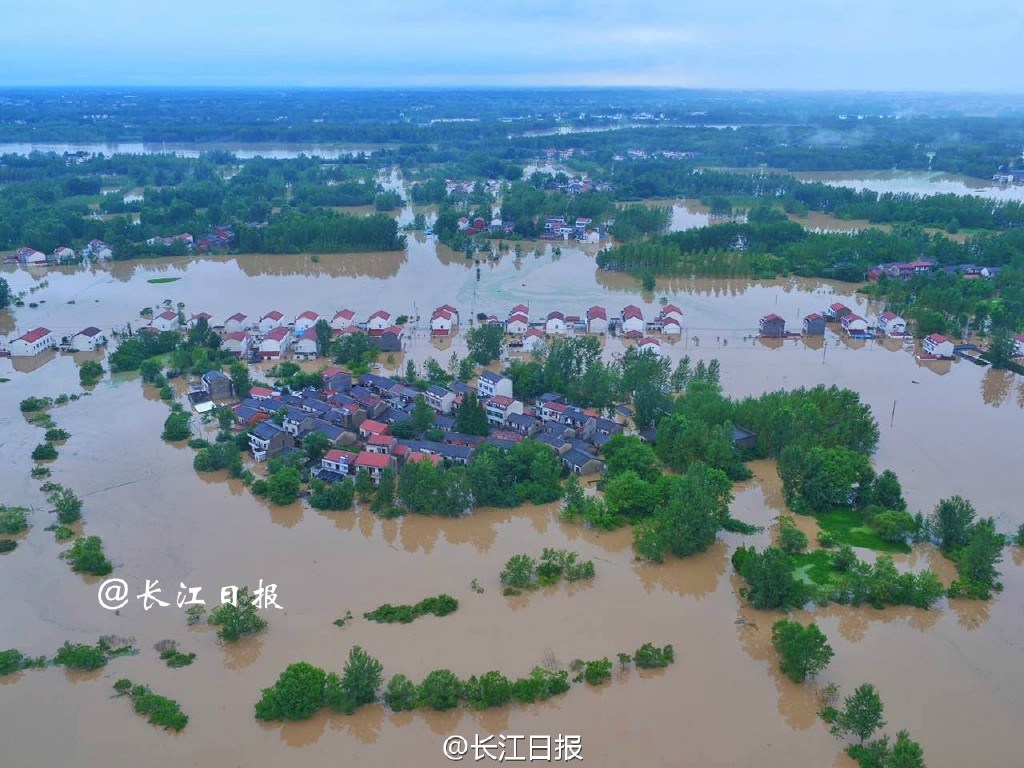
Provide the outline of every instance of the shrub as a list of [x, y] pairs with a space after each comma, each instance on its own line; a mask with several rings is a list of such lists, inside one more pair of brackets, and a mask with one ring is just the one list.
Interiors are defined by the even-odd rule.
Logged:
[[457, 707], [463, 685], [454, 673], [447, 669], [433, 670], [425, 677], [418, 690], [418, 698], [421, 704], [436, 710], [445, 710]]
[[341, 678], [334, 674], [328, 675], [325, 682], [324, 703], [333, 709], [348, 714], [353, 714], [359, 707], [376, 701], [382, 681], [382, 665], [378, 660], [369, 655], [358, 646], [354, 646], [351, 650]]
[[390, 680], [383, 697], [389, 708], [396, 712], [413, 710], [416, 706], [418, 692], [416, 686], [407, 676], [400, 674], [395, 674]]
[[79, 376], [81, 385], [85, 387], [89, 386], [93, 386], [99, 382], [103, 375], [103, 367], [98, 361], [86, 361], [79, 370]]
[[168, 667], [173, 668], [178, 668], [191, 665], [196, 657], [195, 653], [186, 654], [179, 652], [174, 648], [169, 648], [160, 653], [160, 658], [165, 661]]
[[73, 571], [87, 573], [98, 576], [108, 575], [112, 570], [112, 565], [103, 553], [101, 539], [97, 536], [88, 536], [76, 540], [69, 549], [60, 554], [60, 558], [68, 561], [71, 565]]
[[527, 589], [532, 586], [535, 572], [537, 565], [532, 558], [524, 554], [514, 555], [509, 559], [500, 575], [501, 582], [518, 589]]
[[45, 410], [53, 406], [53, 400], [50, 398], [42, 398], [31, 396], [20, 401], [20, 408], [21, 412], [26, 413], [37, 412]]
[[14, 551], [17, 547], [17, 542], [10, 540], [0, 540], [0, 554], [5, 554]]
[[152, 693], [147, 686], [135, 685], [128, 679], [122, 678], [115, 682], [114, 687], [118, 694], [123, 695], [128, 694], [132, 698], [135, 712], [148, 717], [148, 721], [152, 724], [176, 731], [182, 730], [188, 723], [188, 716], [181, 712], [180, 705], [176, 701], [160, 695]]
[[449, 595], [443, 594], [436, 597], [427, 598], [414, 605], [405, 605], [393, 606], [389, 604], [385, 604], [370, 612], [364, 613], [364, 618], [381, 623], [409, 623], [419, 617], [429, 613], [439, 617], [448, 615], [458, 609], [458, 601]]
[[64, 666], [69, 669], [90, 671], [102, 668], [107, 664], [107, 655], [105, 651], [100, 645], [94, 646], [83, 644], [73, 644], [66, 641], [58, 651], [54, 659], [55, 664]]
[[600, 660], [590, 661], [575, 660], [572, 665], [573, 668], [577, 673], [573, 680], [577, 682], [584, 681], [591, 685], [598, 685], [610, 679], [612, 668], [612, 662], [606, 657]]
[[0, 506], [0, 534], [17, 534], [27, 530], [28, 526], [27, 517], [28, 510], [24, 508]]
[[479, 677], [473, 675], [464, 683], [463, 695], [469, 706], [475, 709], [480, 710], [504, 706], [512, 699], [512, 683], [504, 675], [497, 671], [490, 671]]
[[648, 642], [642, 645], [634, 654], [634, 660], [637, 666], [641, 668], [660, 668], [665, 667], [674, 661], [674, 652], [672, 644], [659, 648]]
[[780, 549], [787, 554], [793, 554], [806, 549], [808, 542], [808, 538], [796, 525], [792, 517], [786, 516], [780, 517], [778, 544]]
[[23, 668], [24, 655], [16, 649], [9, 649], [4, 651], [0, 651], [0, 676], [4, 676], [13, 674]]
[[219, 627], [218, 636], [223, 640], [230, 642], [236, 641], [245, 635], [255, 634], [267, 626], [267, 621], [259, 616], [248, 587], [241, 587], [236, 596], [235, 604], [224, 603], [213, 608], [207, 620], [210, 625]]
[[56, 447], [51, 443], [48, 442], [39, 444], [34, 448], [31, 454], [31, 458], [36, 461], [53, 460], [58, 457], [58, 453]]
[[255, 707], [255, 718], [262, 720], [301, 720], [310, 718], [323, 706], [324, 700], [326, 677], [325, 671], [306, 662], [299, 662], [288, 666], [281, 674], [273, 687], [264, 689], [262, 697]]
[[47, 442], [65, 441], [71, 437], [70, 433], [63, 429], [57, 428], [51, 428], [46, 431], [45, 436]]
[[809, 676], [813, 676], [824, 670], [833, 657], [834, 653], [825, 636], [816, 625], [812, 623], [805, 627], [798, 622], [783, 619], [775, 623], [772, 628], [772, 644], [780, 655], [780, 670], [794, 682], [801, 683]]
[[30, 473], [32, 478], [37, 479], [47, 478], [51, 475], [51, 471], [48, 467], [40, 466], [33, 466]]
[[190, 417], [188, 413], [181, 411], [171, 412], [165, 421], [163, 431], [161, 437], [166, 441], [172, 442], [184, 440], [191, 437]]

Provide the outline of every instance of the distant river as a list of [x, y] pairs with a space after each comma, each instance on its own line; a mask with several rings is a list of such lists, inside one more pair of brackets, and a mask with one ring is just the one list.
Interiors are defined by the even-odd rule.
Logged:
[[0, 142], [0, 155], [8, 154], [27, 155], [33, 152], [53, 152], [58, 154], [83, 152], [110, 156], [116, 154], [144, 155], [149, 154], [170, 154], [192, 158], [199, 157], [203, 152], [228, 151], [240, 159], [251, 159], [258, 156], [270, 159], [295, 159], [301, 155], [316, 156], [326, 159], [337, 159], [362, 154], [371, 154], [380, 150], [381, 146], [343, 146], [308, 144], [274, 143], [226, 144], [202, 144], [155, 142], [139, 142], [90, 143], [8, 142]]

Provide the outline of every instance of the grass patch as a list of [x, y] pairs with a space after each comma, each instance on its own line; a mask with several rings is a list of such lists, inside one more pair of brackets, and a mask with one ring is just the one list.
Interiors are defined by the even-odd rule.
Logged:
[[834, 510], [814, 515], [821, 529], [829, 534], [838, 542], [852, 546], [890, 553], [909, 553], [911, 549], [908, 544], [888, 542], [879, 537], [867, 523], [859, 512], [850, 508], [839, 508]]
[[419, 617], [428, 614], [432, 614], [439, 617], [444, 617], [457, 610], [458, 606], [458, 601], [449, 595], [443, 594], [436, 597], [427, 598], [414, 605], [403, 605], [393, 606], [389, 604], [382, 605], [373, 611], [364, 613], [364, 618], [380, 623], [410, 623]]
[[825, 550], [817, 550], [807, 553], [798, 553], [789, 555], [794, 567], [793, 576], [799, 581], [809, 584], [824, 586], [832, 581], [831, 575], [834, 571], [831, 561], [831, 554]]
[[161, 284], [172, 283], [181, 279], [180, 277], [162, 277], [160, 278], [152, 278], [147, 280], [147, 283], [154, 284]]

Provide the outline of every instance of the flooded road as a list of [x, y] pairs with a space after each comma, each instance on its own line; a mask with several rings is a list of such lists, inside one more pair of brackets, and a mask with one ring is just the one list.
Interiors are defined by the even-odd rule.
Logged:
[[[750, 537], [729, 534], [702, 556], [658, 566], [634, 563], [629, 531], [601, 535], [559, 522], [555, 506], [476, 511], [470, 518], [379, 520], [367, 511], [319, 512], [302, 505], [272, 508], [220, 473], [197, 475], [190, 450], [159, 440], [167, 408], [132, 375], [106, 376], [90, 396], [52, 410], [54, 421], [73, 435], [50, 465], [54, 476], [84, 498], [84, 531], [101, 537], [116, 572], [137, 595], [148, 579], [158, 579], [170, 606], [145, 612], [135, 599], [117, 616], [96, 605], [95, 585], [60, 562], [28, 454], [43, 435], [17, 412], [25, 396], [79, 392], [77, 366], [85, 358], [53, 353], [46, 361], [1, 361], [0, 432], [5, 461], [0, 473], [3, 503], [35, 505], [32, 529], [13, 553], [0, 556], [0, 647], [51, 655], [64, 640], [91, 642], [108, 633], [134, 637], [141, 652], [82, 679], [55, 668], [28, 671], [0, 683], [4, 765], [311, 766], [340, 762], [371, 766], [446, 765], [440, 743], [451, 733], [580, 734], [587, 765], [607, 766], [851, 766], [818, 718], [814, 687], [794, 685], [780, 675], [770, 641], [771, 614], [753, 611], [742, 602], [728, 557], [740, 543], [769, 544], [770, 531]], [[12, 319], [18, 330], [46, 324], [60, 336], [88, 325], [117, 328], [164, 299], [185, 303], [185, 313], [210, 312], [217, 323], [238, 310], [256, 318], [273, 308], [291, 317], [309, 308], [328, 316], [347, 306], [361, 318], [378, 308], [425, 318], [436, 305], [452, 302], [467, 319], [480, 311], [504, 316], [514, 303], [527, 302], [535, 319], [555, 308], [574, 315], [599, 302], [613, 314], [633, 302], [652, 320], [664, 296], [684, 310], [685, 339], [664, 346], [671, 358], [721, 359], [723, 388], [734, 397], [822, 382], [856, 389], [873, 408], [882, 429], [876, 464], [898, 472], [911, 509], [929, 511], [939, 499], [959, 492], [1007, 532], [1023, 521], [1015, 450], [1024, 421], [1024, 387], [1018, 377], [960, 362], [920, 363], [898, 343], [787, 340], [767, 345], [752, 337], [760, 316], [775, 311], [797, 329], [801, 316], [837, 300], [872, 314], [852, 285], [818, 281], [660, 280], [653, 293], [642, 293], [634, 277], [596, 272], [596, 246], [548, 248], [482, 265], [480, 282], [465, 258], [417, 235], [407, 253], [171, 259], [90, 269], [4, 270], [15, 292], [49, 281]], [[1009, 549], [1002, 567], [1005, 590], [991, 604], [944, 602], [932, 611], [835, 607], [812, 613], [837, 653], [817, 684], [837, 682], [846, 693], [861, 682], [874, 682], [884, 699], [890, 735], [905, 727], [923, 746], [931, 768], [1017, 766], [1024, 723], [1024, 672], [1018, 643], [1024, 629], [1024, 557]], [[611, 684], [594, 690], [581, 684], [554, 701], [481, 713], [393, 714], [376, 705], [352, 717], [325, 713], [307, 722], [265, 727], [254, 720], [251, 707], [287, 664], [303, 659], [337, 672], [355, 643], [383, 661], [386, 676], [400, 671], [418, 681], [433, 668], [449, 667], [462, 677], [496, 668], [515, 677], [552, 658], [562, 665], [632, 651], [645, 642], [674, 644], [677, 662], [662, 672], [614, 672]], [[179, 582], [199, 587], [210, 604], [224, 585], [276, 582], [283, 611], [272, 612], [266, 633], [226, 648], [206, 626], [189, 629], [174, 600]], [[509, 555], [567, 548], [596, 563], [592, 584], [553, 587], [516, 598], [502, 597], [498, 574]], [[155, 729], [111, 693], [114, 679], [128, 677], [180, 702], [191, 720], [178, 736]], [[757, 462], [755, 479], [737, 487], [733, 515], [766, 528], [783, 509], [778, 479], [771, 462]], [[407, 603], [444, 592], [460, 599], [457, 613], [404, 625], [377, 625], [360, 617], [382, 603]], [[420, 333], [406, 352], [415, 361], [465, 352], [464, 333], [441, 345]], [[171, 671], [152, 647], [167, 637], [198, 657], [192, 666]], [[953, 572], [927, 547], [899, 560], [905, 568], [933, 567], [948, 581]], [[348, 609], [357, 617], [344, 629], [331, 624]], [[623, 352], [624, 342], [608, 338], [605, 356]]]

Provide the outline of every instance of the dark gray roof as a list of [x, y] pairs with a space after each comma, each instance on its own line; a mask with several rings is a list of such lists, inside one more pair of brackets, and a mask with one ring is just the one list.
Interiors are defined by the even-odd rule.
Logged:
[[230, 380], [230, 377], [220, 370], [212, 370], [202, 375], [202, 380], [208, 382], [216, 380]]
[[438, 414], [440, 415], [435, 416], [435, 426], [441, 429], [450, 431], [455, 427], [456, 419], [452, 417]]
[[321, 469], [315, 471], [314, 475], [325, 483], [333, 483], [345, 480], [346, 476], [339, 473], [321, 468]]
[[448, 390], [436, 385], [432, 385], [426, 390], [431, 394], [439, 398], [444, 398], [451, 394]]
[[484, 371], [479, 378], [484, 379], [488, 381], [496, 383], [506, 378], [500, 374], [495, 373], [490, 371]]
[[267, 440], [271, 439], [283, 431], [280, 427], [270, 421], [262, 421], [253, 427], [249, 433], [261, 439]]
[[563, 440], [543, 433], [536, 436], [536, 440], [557, 450], [560, 450], [567, 442]]
[[592, 454], [575, 449], [568, 451], [561, 459], [567, 466], [583, 466], [592, 461], [596, 461], [603, 466], [603, 464]]
[[444, 458], [451, 459], [459, 459], [468, 460], [472, 454], [473, 449], [468, 446], [453, 445], [447, 444], [441, 444], [440, 453]]
[[476, 435], [469, 435], [452, 431], [445, 436], [445, 442], [461, 442], [475, 445], [483, 442], [484, 438]]
[[312, 417], [312, 414], [300, 408], [289, 405], [284, 406], [286, 414], [286, 419], [299, 422]]
[[506, 421], [511, 424], [528, 428], [537, 423], [537, 419], [535, 417], [514, 413], [507, 417]]
[[323, 433], [332, 441], [337, 440], [345, 432], [342, 428], [321, 419], [316, 419], [314, 423], [313, 431], [319, 431]]
[[503, 450], [508, 450], [517, 445], [516, 441], [506, 440], [491, 436], [486, 439], [486, 443], [494, 445]]
[[260, 412], [257, 409], [244, 405], [234, 409], [234, 418], [246, 424]]
[[454, 393], [464, 395], [472, 391], [468, 385], [461, 381], [454, 381], [448, 385], [448, 389]]
[[390, 424], [401, 421], [406, 421], [410, 419], [410, 414], [403, 410], [392, 407], [389, 407], [374, 419], [380, 422]]
[[622, 430], [621, 426], [615, 421], [600, 417], [596, 419], [596, 429], [607, 431], [614, 433]]

